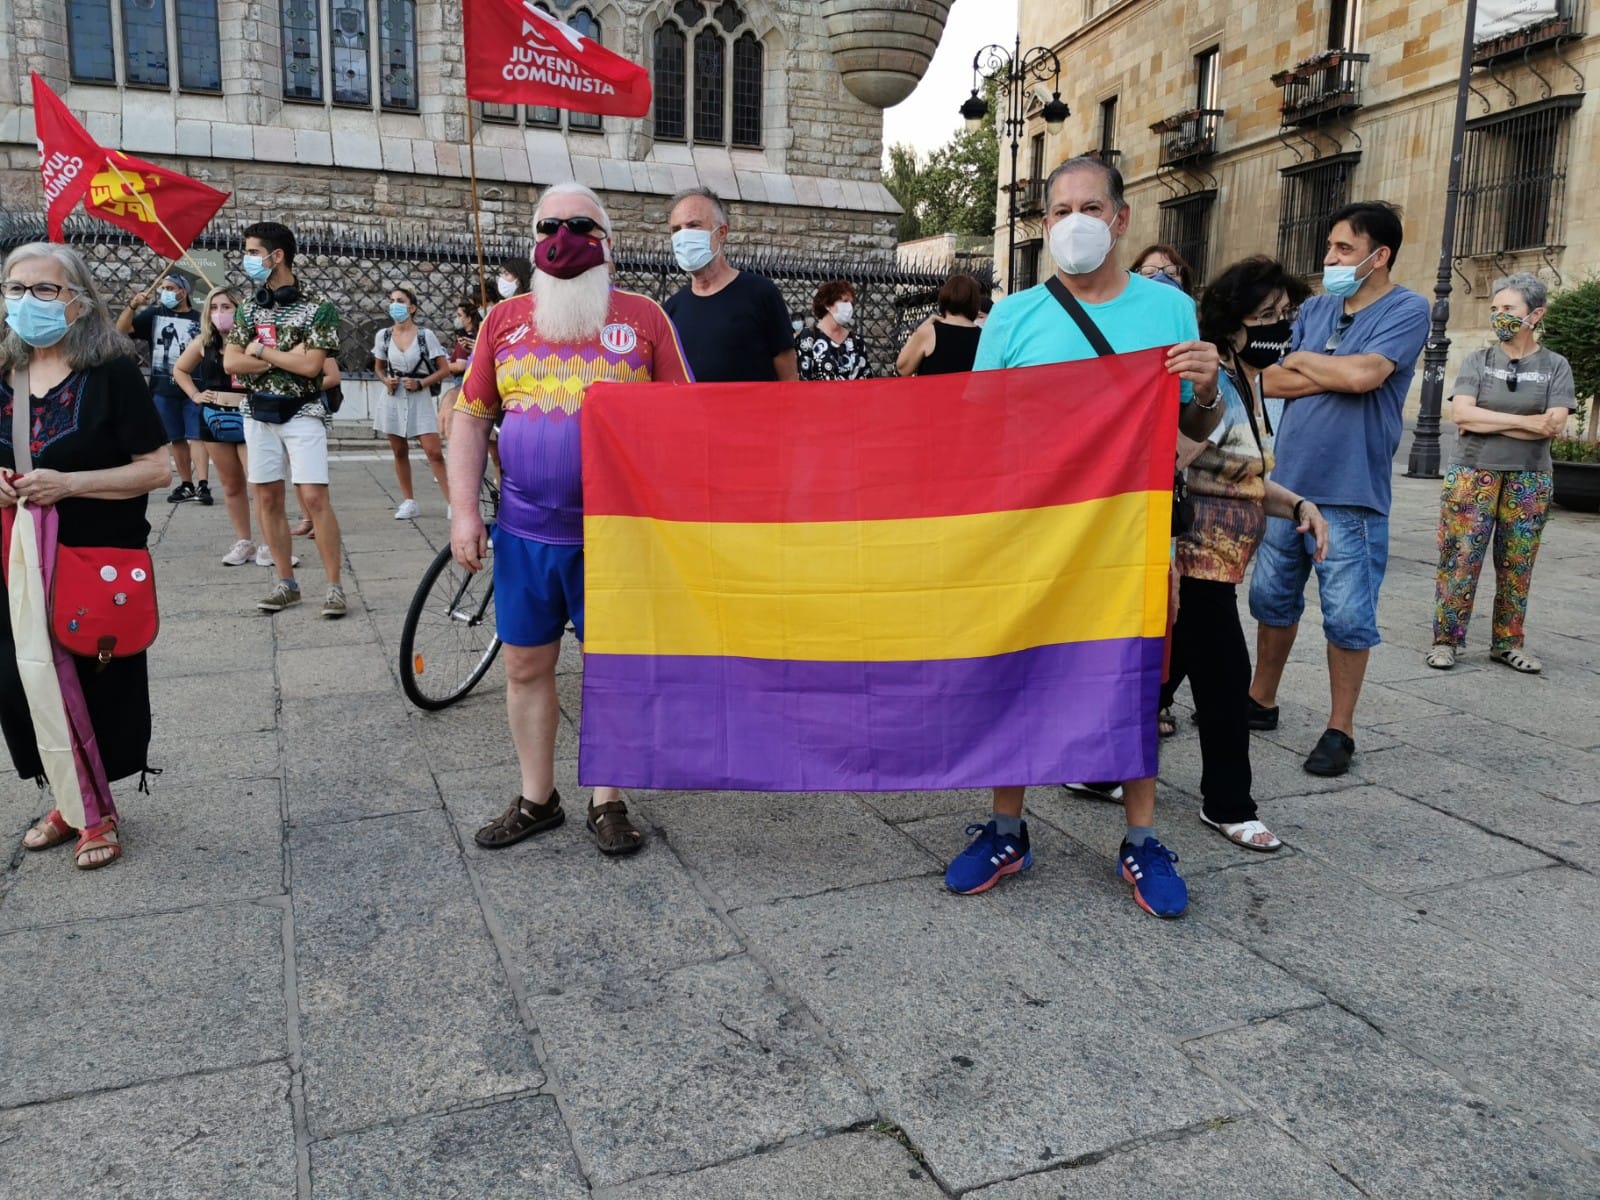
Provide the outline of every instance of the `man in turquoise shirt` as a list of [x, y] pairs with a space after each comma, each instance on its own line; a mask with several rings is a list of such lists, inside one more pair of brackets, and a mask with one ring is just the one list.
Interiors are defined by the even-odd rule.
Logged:
[[[1113, 249], [1128, 228], [1130, 215], [1118, 169], [1084, 156], [1058, 166], [1047, 181], [1046, 234], [1059, 279], [1118, 354], [1169, 345], [1167, 370], [1182, 380], [1181, 432], [1198, 442], [1211, 432], [1221, 416], [1217, 387], [1219, 358], [1215, 346], [1199, 340], [1194, 303], [1177, 289], [1133, 275], [1118, 265]], [[983, 329], [974, 369], [985, 370], [1058, 363], [1095, 357], [1097, 352], [1047, 284], [1009, 296], [997, 303]], [[1187, 888], [1171, 864], [1177, 860], [1154, 836], [1155, 778], [1122, 783], [1127, 829], [1119, 853], [1119, 869], [1141, 907], [1159, 917], [1178, 917], [1187, 909]], [[1032, 865], [1021, 787], [996, 787], [993, 793], [993, 817], [947, 870], [946, 887], [965, 895], [985, 891], [1001, 878]]]

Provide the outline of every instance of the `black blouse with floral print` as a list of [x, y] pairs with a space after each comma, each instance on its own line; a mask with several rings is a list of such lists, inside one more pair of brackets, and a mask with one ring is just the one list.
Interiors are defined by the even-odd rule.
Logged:
[[843, 342], [835, 343], [828, 334], [814, 327], [803, 332], [797, 340], [798, 375], [801, 380], [851, 380], [869, 378], [872, 374], [866, 340], [852, 333]]

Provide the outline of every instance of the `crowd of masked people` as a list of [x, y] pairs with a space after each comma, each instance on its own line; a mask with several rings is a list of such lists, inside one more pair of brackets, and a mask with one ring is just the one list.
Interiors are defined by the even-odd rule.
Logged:
[[[1250, 732], [1277, 726], [1277, 693], [1315, 570], [1327, 653], [1329, 718], [1303, 764], [1314, 775], [1343, 775], [1356, 755], [1356, 713], [1369, 653], [1381, 641], [1377, 605], [1387, 563], [1392, 461], [1402, 434], [1402, 406], [1430, 324], [1427, 301], [1391, 279], [1404, 236], [1399, 212], [1379, 202], [1352, 203], [1331, 216], [1319, 295], [1269, 257], [1251, 257], [1221, 269], [1196, 298], [1187, 266], [1170, 246], [1152, 246], [1127, 263], [1118, 251], [1132, 218], [1118, 170], [1090, 157], [1059, 165], [1046, 184], [1050, 280], [989, 305], [976, 279], [954, 275], [893, 362], [899, 375], [999, 370], [1163, 347], [1181, 394], [1174, 501], [1170, 666], [1153, 727], [1172, 735], [1174, 690], [1189, 681], [1203, 758], [1201, 822], [1246, 851], [1278, 850], [1251, 791]], [[339, 312], [295, 270], [296, 239], [283, 224], [262, 221], [244, 230], [239, 267], [249, 286], [212, 288], [196, 305], [186, 276], [173, 272], [114, 317], [83, 259], [68, 246], [31, 243], [8, 254], [0, 287], [0, 512], [4, 517], [7, 604], [0, 605], [0, 721], [18, 775], [47, 782], [56, 805], [24, 838], [29, 851], [70, 843], [77, 868], [105, 867], [123, 854], [110, 783], [146, 770], [151, 712], [142, 625], [149, 493], [172, 486], [168, 500], [211, 503], [206, 464], [215, 467], [236, 542], [222, 561], [270, 565], [275, 579], [256, 609], [279, 614], [302, 603], [286, 500], [291, 479], [326, 577], [322, 616], [344, 616], [339, 523], [329, 499], [327, 427], [338, 393]], [[462, 299], [443, 338], [419, 319], [419, 297], [403, 283], [387, 293], [389, 323], [373, 339], [372, 370], [384, 388], [373, 421], [393, 448], [402, 520], [416, 515], [408, 446], [418, 441], [448, 508], [453, 556], [469, 572], [492, 566], [519, 791], [475, 836], [484, 848], [506, 847], [564, 823], [566, 810], [554, 783], [557, 651], [565, 630], [585, 628], [578, 412], [590, 382], [856, 380], [878, 373], [856, 323], [856, 288], [840, 279], [818, 289], [809, 319], [790, 311], [775, 283], [728, 262], [729, 213], [709, 189], [687, 189], [668, 205], [673, 255], [689, 279], [664, 305], [613, 285], [611, 220], [597, 194], [570, 181], [546, 188], [536, 207], [531, 258], [503, 263], [491, 307]], [[1441, 499], [1436, 621], [1427, 665], [1446, 670], [1462, 655], [1477, 579], [1492, 543], [1496, 578], [1490, 658], [1520, 673], [1541, 669], [1522, 643], [1531, 572], [1550, 496], [1550, 444], [1573, 408], [1571, 369], [1536, 340], [1547, 294], [1535, 276], [1512, 275], [1493, 284], [1491, 342], [1468, 352], [1450, 395], [1459, 435]], [[1122, 804], [1126, 823], [1115, 865], [1141, 909], [1165, 918], [1187, 911], [1188, 889], [1156, 824], [1156, 779], [1072, 782], [1072, 788]], [[978, 894], [1033, 863], [1022, 786], [999, 786], [944, 878], [952, 892]], [[617, 788], [595, 787], [583, 819], [602, 854], [631, 855], [645, 841]], [[488, 463], [497, 463], [503, 494], [492, 559], [477, 497]], [[1235, 593], [1247, 578], [1256, 641], [1253, 667]], [[67, 612], [47, 600], [81, 575], [85, 606]], [[149, 344], [151, 385], [140, 374], [133, 338]]]

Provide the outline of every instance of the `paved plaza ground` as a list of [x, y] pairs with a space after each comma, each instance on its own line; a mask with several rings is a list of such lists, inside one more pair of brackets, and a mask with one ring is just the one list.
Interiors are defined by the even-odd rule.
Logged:
[[[311, 603], [273, 618], [254, 612], [270, 572], [218, 564], [230, 541], [222, 507], [150, 505], [165, 626], [152, 654], [157, 779], [149, 796], [121, 787], [127, 858], [109, 871], [77, 873], [66, 850], [24, 854], [19, 835], [49, 804], [30, 784], [0, 783], [0, 1194], [10, 1198], [579, 1198], [725, 1200], [1357, 1197], [1598, 1196], [1600, 1184], [1600, 519], [1557, 511], [1538, 561], [1528, 638], [1547, 672], [1525, 678], [1486, 661], [1487, 597], [1465, 663], [1447, 675], [1426, 669], [1438, 483], [1397, 480], [1393, 554], [1350, 777], [1326, 781], [1299, 769], [1326, 716], [1321, 631], [1309, 625], [1285, 680], [1283, 727], [1254, 741], [1257, 798], [1287, 848], [1267, 857], [1233, 848], [1197, 821], [1198, 745], [1186, 712], [1163, 754], [1159, 827], [1191, 883], [1190, 915], [1164, 923], [1139, 912], [1112, 869], [1121, 809], [1039, 788], [1029, 796], [1035, 867], [980, 898], [946, 894], [941, 872], [987, 804], [978, 793], [804, 796], [633, 794], [650, 842], [634, 860], [603, 860], [579, 821], [505, 851], [481, 852], [470, 835], [517, 790], [498, 667], [474, 695], [440, 715], [411, 708], [396, 685], [396, 644], [408, 599], [447, 527], [433, 491], [416, 525], [390, 519], [397, 497], [387, 463], [364, 457], [336, 465], [333, 495], [346, 531], [351, 615], [328, 623]], [[557, 778], [574, 813], [579, 658], [567, 647]], [[319, 600], [323, 575], [308, 541], [302, 583]]]

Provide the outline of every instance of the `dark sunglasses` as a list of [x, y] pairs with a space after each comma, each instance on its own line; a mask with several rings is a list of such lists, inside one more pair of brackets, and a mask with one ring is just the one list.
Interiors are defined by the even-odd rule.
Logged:
[[1344, 314], [1339, 317], [1325, 345], [1325, 352], [1331, 353], [1339, 347], [1343, 338], [1353, 324], [1355, 317], [1351, 314]]
[[566, 218], [557, 218], [549, 217], [540, 219], [535, 226], [536, 232], [542, 237], [552, 236], [563, 225], [572, 232], [581, 236], [586, 236], [601, 228], [599, 222], [586, 216], [574, 216]]

